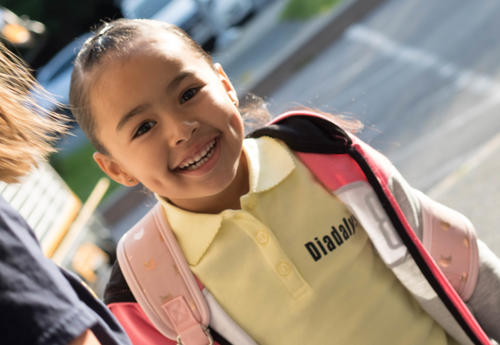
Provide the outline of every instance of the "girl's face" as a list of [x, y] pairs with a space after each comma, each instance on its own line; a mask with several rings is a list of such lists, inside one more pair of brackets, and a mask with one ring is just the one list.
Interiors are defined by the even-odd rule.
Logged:
[[136, 42], [133, 51], [122, 57], [110, 56], [94, 72], [95, 80], [90, 91], [91, 109], [94, 117], [97, 137], [108, 150], [109, 155], [98, 153], [93, 155], [100, 168], [117, 182], [130, 186], [140, 182], [152, 191], [170, 200], [179, 206], [194, 211], [203, 211], [205, 201], [219, 197], [228, 191], [242, 191], [234, 184], [240, 184], [247, 179], [235, 177], [247, 174], [240, 161], [242, 153], [243, 125], [237, 106], [238, 100], [234, 89], [220, 65], [213, 67], [196, 52], [175, 35], [168, 33], [155, 33]]

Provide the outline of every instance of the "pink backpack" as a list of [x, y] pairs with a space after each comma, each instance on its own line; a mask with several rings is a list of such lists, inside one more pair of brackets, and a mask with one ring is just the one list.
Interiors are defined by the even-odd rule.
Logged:
[[[178, 344], [191, 345], [199, 345], [214, 344], [208, 329], [210, 318], [210, 312], [205, 297], [201, 291], [201, 286], [194, 277], [168, 224], [161, 204], [157, 203], [138, 223], [120, 239], [117, 250], [119, 265], [132, 293], [145, 313], [158, 330], [169, 339], [176, 340]], [[443, 271], [457, 291], [465, 289], [456, 272], [477, 272], [477, 268], [470, 268], [472, 254], [468, 248], [457, 244], [454, 249], [453, 256], [464, 258]], [[319, 168], [313, 163], [317, 154], [298, 153], [301, 159], [327, 188], [335, 178], [339, 180], [339, 176], [325, 177], [323, 162]], [[451, 228], [451, 231], [441, 232], [432, 235], [434, 229], [424, 235], [424, 243], [427, 238], [439, 236], [437, 243], [462, 243], [464, 234]], [[437, 246], [435, 240], [433, 249], [428, 247], [433, 257], [438, 258], [443, 254], [439, 249], [447, 246]], [[384, 175], [385, 167], [376, 165], [377, 174]], [[463, 312], [463, 302], [457, 309], [471, 317], [467, 310]], [[474, 234], [468, 233], [469, 240], [475, 243]], [[344, 166], [346, 161], [344, 155], [338, 155]], [[329, 169], [339, 163], [333, 159]], [[350, 179], [348, 169], [341, 172]], [[438, 228], [439, 224], [435, 226], [431, 224], [430, 229]], [[437, 267], [435, 263], [427, 263], [431, 266]], [[280, 118], [295, 115], [286, 114]], [[468, 287], [466, 294], [472, 293]], [[357, 165], [353, 170], [360, 171]], [[424, 216], [424, 222], [428, 222]], [[474, 324], [471, 328], [475, 330]], [[374, 164], [373, 159], [370, 164]]]
[[166, 221], [161, 204], [157, 203], [139, 222], [120, 239], [117, 250], [117, 257], [124, 276], [131, 291], [145, 313], [158, 330], [169, 339], [177, 340], [178, 344], [191, 345], [204, 345], [214, 343], [208, 331], [209, 317], [210, 313], [207, 304], [199, 286], [190, 269], [176, 240]]

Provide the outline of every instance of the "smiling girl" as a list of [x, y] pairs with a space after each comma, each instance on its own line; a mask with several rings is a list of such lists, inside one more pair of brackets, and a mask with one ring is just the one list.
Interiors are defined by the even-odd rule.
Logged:
[[[500, 306], [498, 259], [480, 242], [478, 251], [472, 226], [461, 214], [443, 207], [411, 188], [384, 158], [320, 114], [308, 112], [289, 113], [274, 125], [257, 130], [246, 140], [237, 95], [224, 70], [176, 26], [145, 20], [119, 20], [104, 25], [83, 46], [76, 60], [72, 78], [70, 97], [75, 117], [96, 148], [95, 161], [112, 179], [128, 187], [141, 183], [155, 193], [191, 270], [219, 304], [253, 341], [260, 344], [489, 344], [488, 340], [472, 315], [446, 281], [434, 288], [437, 265], [430, 258], [424, 265], [414, 251], [422, 246], [422, 237], [445, 223], [467, 238], [470, 258], [469, 270], [463, 276], [447, 275], [490, 338], [499, 338]], [[169, 344], [173, 343], [157, 331], [135, 301], [116, 264], [106, 294], [107, 302], [136, 344]], [[389, 166], [387, 174], [379, 172], [378, 180], [387, 179], [388, 187], [380, 192], [374, 172], [363, 164], [355, 165], [346, 154], [358, 159], [363, 152], [381, 165]], [[381, 200], [392, 199], [411, 240], [401, 240], [386, 221], [393, 214]], [[340, 176], [335, 185], [317, 183], [321, 176]], [[326, 156], [336, 160], [334, 168], [321, 164]], [[229, 340], [217, 335], [219, 344], [227, 344]], [[335, 123], [346, 123], [334, 116]]]

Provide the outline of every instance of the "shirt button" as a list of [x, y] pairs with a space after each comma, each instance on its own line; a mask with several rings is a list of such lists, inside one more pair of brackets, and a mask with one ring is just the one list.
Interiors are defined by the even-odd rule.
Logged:
[[269, 235], [263, 230], [259, 230], [256, 235], [256, 239], [259, 244], [264, 245], [268, 243], [269, 241]]
[[278, 263], [277, 267], [276, 267], [278, 274], [284, 277], [288, 276], [291, 272], [291, 268], [290, 264], [284, 261], [280, 261], [282, 262]]

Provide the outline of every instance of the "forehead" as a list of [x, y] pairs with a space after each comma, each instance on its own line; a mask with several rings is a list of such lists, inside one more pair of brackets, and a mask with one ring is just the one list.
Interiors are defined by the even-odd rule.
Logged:
[[200, 51], [198, 51], [189, 40], [172, 31], [163, 30], [158, 28], [146, 28], [141, 30], [141, 32], [126, 49], [127, 50], [119, 54], [124, 57], [140, 54], [141, 52], [168, 58], [174, 60], [178, 59], [181, 60], [197, 60], [207, 62]]
[[202, 51], [193, 46], [188, 40], [174, 32], [159, 28], [143, 28], [137, 36], [132, 41], [120, 48], [109, 51], [90, 73], [94, 76], [90, 78], [96, 84], [99, 80], [101, 75], [109, 71], [117, 71], [116, 67], [126, 65], [130, 62], [142, 59], [156, 60], [156, 62], [166, 64], [172, 64], [180, 67], [184, 66], [194, 70], [198, 68], [203, 69], [208, 66], [212, 67], [210, 59], [203, 55]]
[[91, 71], [90, 79], [92, 82], [89, 86], [90, 105], [96, 126], [98, 132], [101, 123], [103, 114], [107, 114], [107, 118], [114, 113], [124, 113], [141, 103], [147, 102], [150, 95], [151, 88], [157, 89], [162, 87], [182, 72], [188, 72], [203, 78], [211, 75], [215, 71], [202, 55], [175, 33], [167, 32], [157, 32], [147, 31], [138, 37], [123, 51], [110, 52], [95, 69]]
[[[164, 79], [175, 78], [176, 74], [186, 71], [200, 76], [215, 72], [210, 60], [182, 37], [173, 32], [165, 30], [148, 30], [144, 29], [134, 40], [122, 48], [108, 53], [103, 58], [90, 72], [89, 77], [91, 89], [101, 88], [111, 80], [118, 79], [126, 79], [130, 80], [139, 77], [144, 77], [147, 73], [151, 82], [157, 79]], [[148, 78], [141, 78], [144, 82], [148, 82]]]

